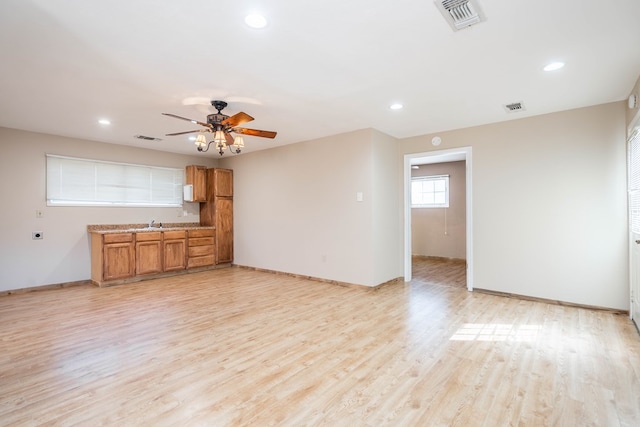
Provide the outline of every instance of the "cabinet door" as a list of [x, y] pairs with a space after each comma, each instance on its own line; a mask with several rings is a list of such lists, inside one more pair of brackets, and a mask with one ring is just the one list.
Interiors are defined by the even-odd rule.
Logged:
[[186, 239], [180, 239], [176, 240], [164, 240], [164, 271], [182, 270], [186, 268]]
[[207, 168], [204, 166], [194, 165], [190, 165], [186, 167], [186, 183], [193, 186], [193, 202], [202, 202], [206, 201], [207, 189]]
[[223, 169], [216, 168], [214, 171], [214, 195], [217, 197], [233, 197], [233, 170], [227, 169]]
[[136, 259], [135, 263], [136, 267], [136, 274], [141, 275], [145, 274], [158, 273], [162, 272], [162, 241], [159, 240], [155, 241], [144, 241], [136, 243]]
[[233, 262], [233, 199], [229, 198], [216, 198], [215, 205], [216, 229], [216, 264]]
[[103, 280], [107, 281], [132, 277], [134, 274], [134, 257], [133, 242], [123, 242], [121, 243], [114, 243], [104, 244], [103, 249]]

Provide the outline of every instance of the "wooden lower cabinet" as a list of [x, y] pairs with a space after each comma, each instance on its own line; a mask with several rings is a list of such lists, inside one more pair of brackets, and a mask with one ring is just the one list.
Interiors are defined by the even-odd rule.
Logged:
[[163, 262], [164, 271], [169, 271], [184, 270], [186, 267], [187, 254], [186, 245], [186, 231], [171, 231], [164, 233], [163, 250], [164, 264]]
[[154, 231], [117, 233], [91, 233], [91, 280], [98, 285], [108, 284], [108, 282], [123, 283], [133, 280], [138, 276], [149, 276], [169, 272], [176, 272], [194, 267], [211, 266], [215, 264], [214, 229], [209, 229]]
[[126, 279], [134, 276], [135, 272], [135, 255], [133, 233], [116, 233], [104, 235], [96, 235], [95, 239], [92, 239], [92, 280], [98, 282], [112, 280]]
[[215, 265], [215, 231], [212, 229], [201, 229], [197, 230], [188, 230], [188, 247], [187, 268], [190, 268]]
[[145, 233], [136, 233], [136, 275], [153, 274], [161, 273], [163, 271], [162, 258], [162, 232], [147, 232]]

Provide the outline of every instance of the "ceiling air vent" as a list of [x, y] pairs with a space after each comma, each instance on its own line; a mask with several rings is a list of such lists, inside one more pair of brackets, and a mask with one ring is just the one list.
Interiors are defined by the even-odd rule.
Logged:
[[485, 18], [479, 5], [476, 0], [435, 0], [436, 5], [447, 21], [455, 31], [466, 28], [485, 20]]
[[134, 138], [150, 141], [160, 141], [163, 140], [159, 138], [142, 135], [134, 135]]
[[526, 110], [522, 102], [516, 102], [504, 105], [505, 110], [510, 113], [513, 112], [525, 111]]

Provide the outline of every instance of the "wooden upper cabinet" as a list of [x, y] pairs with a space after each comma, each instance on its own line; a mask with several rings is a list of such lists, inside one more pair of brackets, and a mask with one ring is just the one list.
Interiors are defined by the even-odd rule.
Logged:
[[193, 185], [193, 202], [203, 202], [207, 200], [207, 169], [205, 166], [195, 165], [187, 165], [186, 168], [186, 185]]
[[219, 197], [233, 197], [233, 170], [214, 168], [214, 177], [213, 181], [214, 189], [214, 196]]

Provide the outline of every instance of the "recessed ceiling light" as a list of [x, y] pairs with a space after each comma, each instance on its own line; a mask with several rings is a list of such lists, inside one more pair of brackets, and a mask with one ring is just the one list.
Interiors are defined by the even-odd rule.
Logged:
[[259, 29], [263, 28], [267, 25], [267, 21], [265, 17], [261, 15], [257, 14], [250, 14], [245, 17], [245, 22], [248, 26], [252, 28]]
[[190, 136], [187, 138], [191, 141], [195, 141], [196, 139], [196, 137], [194, 136]]
[[390, 106], [389, 108], [393, 110], [399, 110], [403, 108], [403, 105], [399, 103], [395, 103], [391, 105]]
[[110, 120], [106, 119], [101, 119], [97, 121], [99, 122], [98, 123], [102, 124], [103, 125], [109, 125], [111, 124]]
[[565, 64], [564, 62], [553, 62], [551, 63], [550, 63], [544, 67], [544, 71], [554, 71], [562, 68], [566, 65]]

